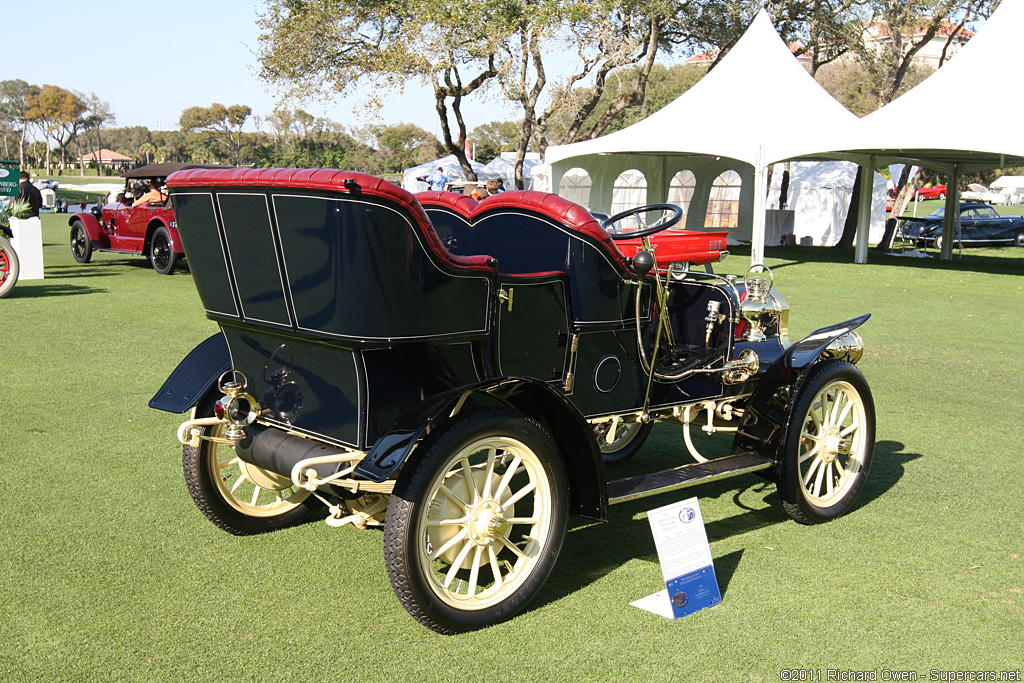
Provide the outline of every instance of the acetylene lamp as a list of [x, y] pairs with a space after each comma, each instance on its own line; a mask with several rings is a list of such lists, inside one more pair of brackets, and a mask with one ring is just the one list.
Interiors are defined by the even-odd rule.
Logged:
[[229, 370], [222, 375], [218, 382], [219, 389], [225, 394], [215, 404], [214, 409], [217, 417], [228, 421], [228, 425], [222, 436], [226, 441], [239, 441], [245, 437], [245, 427], [253, 423], [259, 415], [260, 410], [258, 401], [251, 395], [245, 392], [248, 382], [247, 378], [242, 372], [235, 370]]

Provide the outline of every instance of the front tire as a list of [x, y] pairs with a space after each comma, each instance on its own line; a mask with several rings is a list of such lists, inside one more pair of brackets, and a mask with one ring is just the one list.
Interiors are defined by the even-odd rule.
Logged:
[[816, 524], [836, 518], [849, 511], [865, 483], [872, 459], [875, 431], [875, 412], [870, 390], [860, 370], [854, 364], [841, 360], [828, 360], [813, 368], [796, 400], [791, 423], [785, 439], [779, 491], [785, 509], [791, 518], [803, 524]]
[[[202, 439], [197, 448], [186, 444], [183, 449], [183, 470], [189, 492], [200, 511], [215, 525], [235, 535], [250, 535], [286, 528], [305, 522], [323, 506], [309, 491], [295, 486], [289, 478], [244, 462], [237, 457], [232, 447]], [[196, 410], [196, 418], [213, 416], [213, 399], [206, 399]], [[219, 435], [224, 429], [220, 426], [202, 428], [206, 435]]]
[[562, 459], [552, 437], [539, 423], [514, 410], [492, 409], [467, 414], [451, 421], [416, 450], [415, 461], [408, 463], [393, 491], [387, 511], [384, 554], [391, 584], [402, 605], [423, 625], [446, 635], [481, 628], [509, 619], [523, 609], [542, 587], [557, 559], [565, 533], [568, 511], [568, 492]]
[[164, 275], [168, 275], [172, 273], [176, 265], [178, 255], [173, 249], [168, 230], [165, 226], [161, 226], [156, 229], [151, 238], [149, 248], [149, 257], [151, 265], [157, 273]]
[[89, 263], [93, 249], [88, 234], [81, 221], [76, 220], [71, 224], [70, 240], [70, 244], [73, 257], [77, 263]]
[[0, 298], [4, 297], [12, 290], [18, 279], [20, 271], [20, 263], [17, 255], [9, 241], [0, 236]]

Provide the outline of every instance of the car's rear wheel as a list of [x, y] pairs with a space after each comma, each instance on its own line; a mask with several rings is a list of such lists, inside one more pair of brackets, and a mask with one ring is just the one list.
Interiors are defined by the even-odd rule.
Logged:
[[430, 437], [430, 442], [418, 448], [415, 461], [407, 464], [396, 485], [389, 502], [385, 531], [385, 558], [392, 586], [403, 606], [422, 624], [440, 633], [456, 633], [485, 627], [505, 620], [520, 612], [542, 587], [557, 559], [567, 526], [568, 492], [563, 464], [552, 437], [539, 423], [514, 410], [494, 409], [461, 415]]
[[940, 192], [938, 196], [939, 201], [940, 200], [944, 200], [946, 197], [946, 193], [944, 192]]
[[790, 428], [785, 438], [779, 490], [786, 511], [792, 519], [804, 524], [813, 524], [832, 520], [849, 511], [864, 485], [870, 466], [874, 447], [875, 419], [873, 400], [866, 381], [857, 366], [842, 360], [828, 360], [812, 369], [796, 399]]
[[1024, 247], [1024, 232], [1020, 232], [1015, 236], [1014, 240], [1014, 244], [1019, 247]]
[[76, 262], [81, 263], [87, 263], [91, 260], [92, 250], [93, 252], [91, 241], [81, 221], [76, 220], [71, 224], [70, 241], [71, 251]]
[[165, 275], [172, 273], [175, 267], [177, 260], [177, 255], [173, 248], [167, 228], [162, 225], [156, 229], [151, 238], [149, 250], [149, 258], [152, 266], [157, 273]]
[[[245, 462], [238, 458], [231, 446], [201, 439], [197, 448], [186, 444], [183, 449], [183, 471], [189, 492], [199, 510], [215, 525], [235, 535], [250, 535], [290, 527], [306, 521], [322, 507], [318, 499], [305, 489], [295, 486], [289, 478]], [[205, 399], [197, 408], [196, 417], [208, 417], [213, 415], [213, 400]], [[218, 436], [223, 430], [223, 426], [203, 427], [204, 435]]]
[[10, 243], [4, 238], [0, 236], [0, 299], [8, 294], [17, 282], [20, 270], [20, 264], [16, 253]]

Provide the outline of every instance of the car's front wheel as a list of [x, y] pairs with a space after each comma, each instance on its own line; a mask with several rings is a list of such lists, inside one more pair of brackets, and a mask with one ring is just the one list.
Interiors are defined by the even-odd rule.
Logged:
[[403, 606], [422, 624], [444, 634], [478, 629], [509, 619], [523, 609], [544, 584], [559, 554], [567, 524], [568, 492], [562, 459], [552, 437], [539, 423], [516, 411], [496, 409], [460, 415], [429, 438], [430, 442], [417, 449], [415, 461], [408, 463], [396, 484], [388, 506], [385, 531], [385, 559], [392, 586]]
[[848, 512], [864, 486], [870, 466], [874, 447], [875, 419], [873, 400], [866, 381], [857, 366], [842, 360], [830, 360], [821, 363], [812, 369], [795, 401], [790, 427], [785, 438], [779, 490], [786, 511], [792, 519], [804, 524], [813, 524], [831, 520]]
[[77, 263], [88, 263], [91, 259], [93, 249], [88, 234], [80, 220], [76, 220], [71, 224], [70, 240], [70, 244], [73, 257]]
[[16, 253], [10, 243], [4, 238], [0, 236], [0, 299], [8, 294], [17, 282], [20, 270], [20, 264]]
[[[235, 535], [248, 535], [272, 531], [296, 525], [307, 520], [323, 507], [318, 499], [305, 489], [295, 486], [289, 478], [242, 461], [231, 446], [203, 439], [197, 448], [186, 444], [183, 449], [183, 470], [189, 492], [199, 510], [215, 525]], [[213, 413], [213, 399], [206, 399], [196, 408], [196, 417], [210, 417]], [[204, 435], [219, 436], [224, 427], [203, 427]]]
[[149, 258], [152, 266], [157, 273], [165, 275], [172, 273], [175, 267], [177, 260], [177, 255], [173, 248], [169, 233], [166, 227], [161, 226], [156, 229], [151, 238], [149, 250]]

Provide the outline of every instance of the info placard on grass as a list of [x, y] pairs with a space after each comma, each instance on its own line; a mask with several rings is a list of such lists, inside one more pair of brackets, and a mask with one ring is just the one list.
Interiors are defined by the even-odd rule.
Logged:
[[648, 515], [667, 589], [630, 603], [637, 607], [674, 620], [722, 602], [698, 499], [695, 497], [650, 511]]

